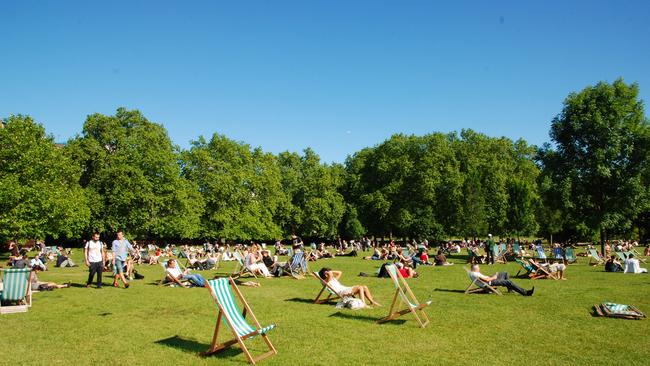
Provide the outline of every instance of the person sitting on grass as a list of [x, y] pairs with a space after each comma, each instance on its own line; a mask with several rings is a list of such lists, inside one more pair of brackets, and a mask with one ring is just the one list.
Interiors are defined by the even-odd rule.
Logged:
[[[470, 279], [473, 281], [480, 279], [486, 283], [491, 286], [499, 286], [506, 287], [509, 291], [512, 290], [524, 296], [532, 296], [534, 292], [534, 287], [530, 290], [526, 290], [520, 287], [514, 283], [510, 280], [507, 272], [500, 272], [492, 276], [488, 276], [484, 275], [480, 272], [480, 268], [478, 264], [473, 264], [471, 267], [471, 271], [469, 274]], [[477, 280], [477, 285], [482, 287], [482, 283]]]
[[418, 277], [418, 273], [412, 268], [404, 265], [404, 264], [400, 262], [396, 262], [395, 265], [398, 271], [399, 271], [403, 278], [414, 278]]
[[382, 306], [375, 301], [367, 286], [363, 285], [357, 285], [350, 287], [345, 286], [340, 283], [338, 279], [342, 276], [342, 271], [334, 271], [329, 268], [323, 267], [318, 273], [319, 277], [325, 281], [340, 297], [360, 295], [358, 296], [365, 304], [367, 299], [371, 305]]
[[432, 265], [434, 264], [429, 261], [429, 257], [427, 252], [425, 248], [421, 247], [417, 255], [418, 255], [420, 262], [420, 264], [425, 265]]
[[443, 253], [442, 250], [439, 249], [436, 256], [434, 257], [436, 266], [444, 266], [453, 265], [453, 263], [448, 262], [446, 257]]
[[47, 266], [43, 263], [38, 254], [35, 254], [31, 260], [30, 263], [30, 267], [35, 271], [47, 271]]
[[616, 256], [612, 255], [611, 255], [605, 264], [605, 271], [608, 272], [623, 272], [624, 270], [623, 266], [622, 265], [616, 258]]
[[625, 268], [624, 273], [647, 273], [647, 269], [645, 268], [641, 268], [640, 265], [639, 260], [634, 257], [634, 254], [630, 253], [629, 252], [628, 257], [625, 261]]
[[56, 265], [54, 266], [63, 268], [66, 267], [75, 267], [77, 266], [72, 260], [70, 257], [71, 253], [70, 249], [65, 251], [60, 247], [58, 248], [60, 253], [57, 258]]
[[175, 283], [181, 286], [186, 287], [181, 281], [189, 281], [195, 285], [201, 287], [205, 287], [205, 279], [199, 274], [192, 274], [189, 269], [184, 270], [186, 271], [181, 271], [177, 264], [175, 259], [169, 259], [167, 263], [166, 274], [168, 281]]

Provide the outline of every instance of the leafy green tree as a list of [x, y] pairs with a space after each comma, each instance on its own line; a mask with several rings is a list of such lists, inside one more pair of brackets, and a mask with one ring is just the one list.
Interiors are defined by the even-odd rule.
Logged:
[[47, 135], [42, 125], [36, 123], [29, 116], [15, 115], [5, 119], [6, 124], [5, 128], [0, 128], [0, 237], [3, 241], [12, 238], [23, 239], [32, 238], [43, 239], [47, 237], [78, 237], [87, 224], [90, 216], [85, 194], [77, 182], [82, 172], [72, 161], [65, 156], [61, 147], [55, 145], [52, 137]]
[[202, 137], [192, 143], [191, 149], [183, 154], [184, 174], [188, 179], [197, 184], [205, 203], [205, 212], [202, 218], [203, 236], [210, 238], [245, 239], [262, 239], [279, 238], [282, 234], [281, 228], [275, 220], [276, 214], [280, 208], [286, 206], [286, 199], [282, 190], [279, 168], [276, 157], [257, 148], [253, 149], [248, 145], [231, 140], [215, 133], [209, 142]]
[[198, 238], [203, 203], [196, 186], [181, 176], [178, 148], [172, 144], [164, 127], [149, 121], [138, 111], [119, 108], [114, 116], [95, 114], [88, 116], [81, 135], [70, 140], [65, 150], [84, 171], [79, 181], [86, 191], [90, 202], [91, 216], [89, 230], [113, 231], [123, 229], [138, 237]]
[[643, 183], [643, 169], [650, 156], [650, 128], [644, 114], [643, 104], [639, 97], [638, 84], [627, 85], [621, 78], [612, 83], [601, 82], [594, 86], [590, 86], [577, 93], [571, 93], [565, 100], [562, 112], [553, 120], [550, 133], [554, 146], [547, 144], [540, 152], [540, 161], [543, 165], [544, 174], [553, 184], [555, 203], [578, 226], [582, 225], [599, 234], [603, 247], [608, 231], [629, 228], [642, 209], [638, 203], [646, 199], [649, 190]]
[[302, 157], [295, 153], [284, 152], [279, 154], [278, 159], [282, 177], [282, 187], [289, 201], [280, 219], [286, 233], [297, 233], [309, 237], [333, 238], [337, 235], [339, 225], [345, 212], [345, 203], [339, 189], [343, 184], [343, 171], [338, 165], [331, 166], [321, 163], [318, 155], [310, 148], [304, 150]]

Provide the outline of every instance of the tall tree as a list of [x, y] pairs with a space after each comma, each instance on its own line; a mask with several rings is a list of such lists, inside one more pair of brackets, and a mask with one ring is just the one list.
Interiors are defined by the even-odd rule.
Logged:
[[280, 173], [276, 159], [271, 153], [265, 153], [259, 148], [252, 149], [249, 145], [231, 140], [222, 135], [214, 134], [208, 142], [202, 137], [192, 143], [190, 150], [183, 153], [184, 166], [183, 170], [186, 177], [197, 184], [205, 203], [205, 212], [202, 218], [202, 235], [208, 238], [241, 239], [266, 239], [279, 238], [282, 234], [280, 226], [275, 222], [275, 214], [284, 203], [285, 199], [280, 180]]
[[621, 78], [612, 83], [601, 82], [594, 86], [590, 86], [578, 93], [572, 93], [565, 99], [563, 110], [552, 122], [550, 136], [555, 146], [547, 145], [541, 150], [539, 159], [543, 165], [545, 175], [551, 180], [558, 199], [557, 206], [570, 216], [576, 225], [582, 224], [600, 235], [603, 250], [608, 231], [618, 228], [629, 228], [633, 219], [637, 217], [641, 208], [637, 203], [644, 201], [648, 192], [642, 181], [643, 166], [650, 157], [650, 128], [644, 114], [644, 106], [638, 95], [639, 91], [637, 84], [628, 85]]
[[79, 164], [83, 171], [80, 182], [88, 194], [92, 214], [89, 230], [113, 231], [123, 229], [139, 237], [196, 238], [200, 228], [200, 216], [203, 209], [203, 203], [196, 186], [181, 176], [178, 149], [170, 140], [166, 130], [160, 125], [149, 121], [138, 111], [119, 108], [114, 116], [95, 114], [88, 116], [81, 135], [70, 140], [66, 148], [67, 153]]
[[85, 195], [78, 183], [81, 171], [72, 161], [65, 156], [60, 146], [56, 146], [51, 136], [46, 135], [44, 128], [27, 116], [17, 115], [7, 118], [5, 128], [0, 128], [0, 238], [4, 240], [11, 238], [25, 239], [30, 238], [61, 237], [78, 237], [87, 224], [90, 215]]

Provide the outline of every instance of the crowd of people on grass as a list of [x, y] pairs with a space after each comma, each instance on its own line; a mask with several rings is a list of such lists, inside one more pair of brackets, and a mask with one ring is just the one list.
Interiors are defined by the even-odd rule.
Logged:
[[[112, 275], [112, 286], [129, 288], [130, 281], [140, 277], [135, 267], [139, 265], [163, 265], [165, 272], [164, 282], [183, 287], [204, 287], [207, 281], [202, 274], [193, 272], [216, 269], [221, 261], [241, 261], [241, 266], [253, 275], [267, 278], [293, 274], [294, 258], [299, 255], [302, 259], [302, 273], [306, 273], [306, 263], [340, 257], [357, 257], [360, 252], [371, 250], [372, 254], [362, 259], [383, 262], [376, 273], [371, 275], [385, 278], [390, 277], [385, 267], [392, 263], [403, 278], [418, 278], [418, 266], [451, 266], [446, 256], [462, 254], [464, 248], [467, 252], [467, 260], [471, 267], [469, 278], [491, 286], [502, 286], [525, 296], [533, 295], [534, 289], [525, 290], [514, 283], [506, 272], [499, 272], [491, 276], [480, 273], [480, 265], [492, 265], [501, 258], [515, 259], [526, 271], [526, 276], [533, 279], [550, 278], [565, 280], [568, 261], [567, 250], [571, 245], [551, 244], [549, 257], [541, 258], [534, 253], [545, 252], [540, 240], [531, 242], [505, 238], [495, 240], [491, 234], [484, 240], [464, 240], [441, 243], [437, 248], [431, 248], [427, 240], [399, 244], [394, 241], [381, 242], [365, 237], [358, 241], [339, 240], [334, 242], [305, 245], [301, 238], [294, 235], [286, 246], [280, 239], [271, 246], [265, 243], [231, 244], [205, 242], [202, 246], [179, 245], [168, 244], [160, 246], [153, 242], [140, 244], [126, 239], [122, 231], [118, 231], [109, 246], [100, 239], [100, 233], [95, 233], [84, 243], [83, 260], [88, 270], [87, 288], [94, 283], [97, 288], [103, 287], [102, 276], [107, 272]], [[48, 290], [69, 287], [71, 283], [61, 284], [39, 281], [37, 272], [48, 271], [50, 267], [74, 267], [79, 266], [72, 260], [71, 249], [65, 249], [60, 246], [47, 246], [37, 241], [23, 247], [11, 240], [8, 244], [9, 256], [6, 266], [14, 268], [30, 268], [34, 273], [32, 280], [34, 289]], [[639, 264], [638, 242], [630, 241], [605, 242], [605, 272], [641, 273], [648, 271]], [[317, 274], [340, 293], [359, 297], [370, 305], [378, 305], [367, 287], [362, 285], [344, 286], [339, 280], [343, 272], [324, 267]], [[259, 286], [260, 282], [236, 280], [240, 285]], [[650, 248], [646, 246], [642, 255], [650, 256]], [[286, 260], [280, 261], [281, 256], [287, 256]], [[620, 257], [612, 254], [625, 253]], [[586, 249], [595, 249], [592, 245]]]

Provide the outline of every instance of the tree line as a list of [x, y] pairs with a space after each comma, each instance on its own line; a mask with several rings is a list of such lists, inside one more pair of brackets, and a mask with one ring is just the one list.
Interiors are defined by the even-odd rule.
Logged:
[[5, 117], [0, 132], [0, 240], [87, 237], [92, 231], [109, 232], [124, 230], [135, 238], [179, 240], [254, 239], [272, 240], [294, 234], [311, 238], [404, 237], [437, 240], [453, 237], [482, 237], [489, 233], [506, 236], [539, 236], [578, 240], [605, 239], [612, 236], [643, 237], [650, 235], [650, 127], [636, 84], [626, 84], [621, 78], [612, 83], [602, 82], [566, 97], [562, 111], [551, 121], [550, 142], [538, 148], [521, 139], [495, 138], [469, 129], [448, 134], [432, 133], [421, 136], [397, 134], [383, 142], [350, 155], [344, 163], [325, 164], [312, 149], [274, 154], [216, 133], [209, 138], [199, 137], [185, 150], [174, 145], [163, 125], [147, 120], [139, 111], [119, 108], [114, 115], [88, 115], [81, 132], [63, 145], [57, 145], [43, 126], [24, 114]]

